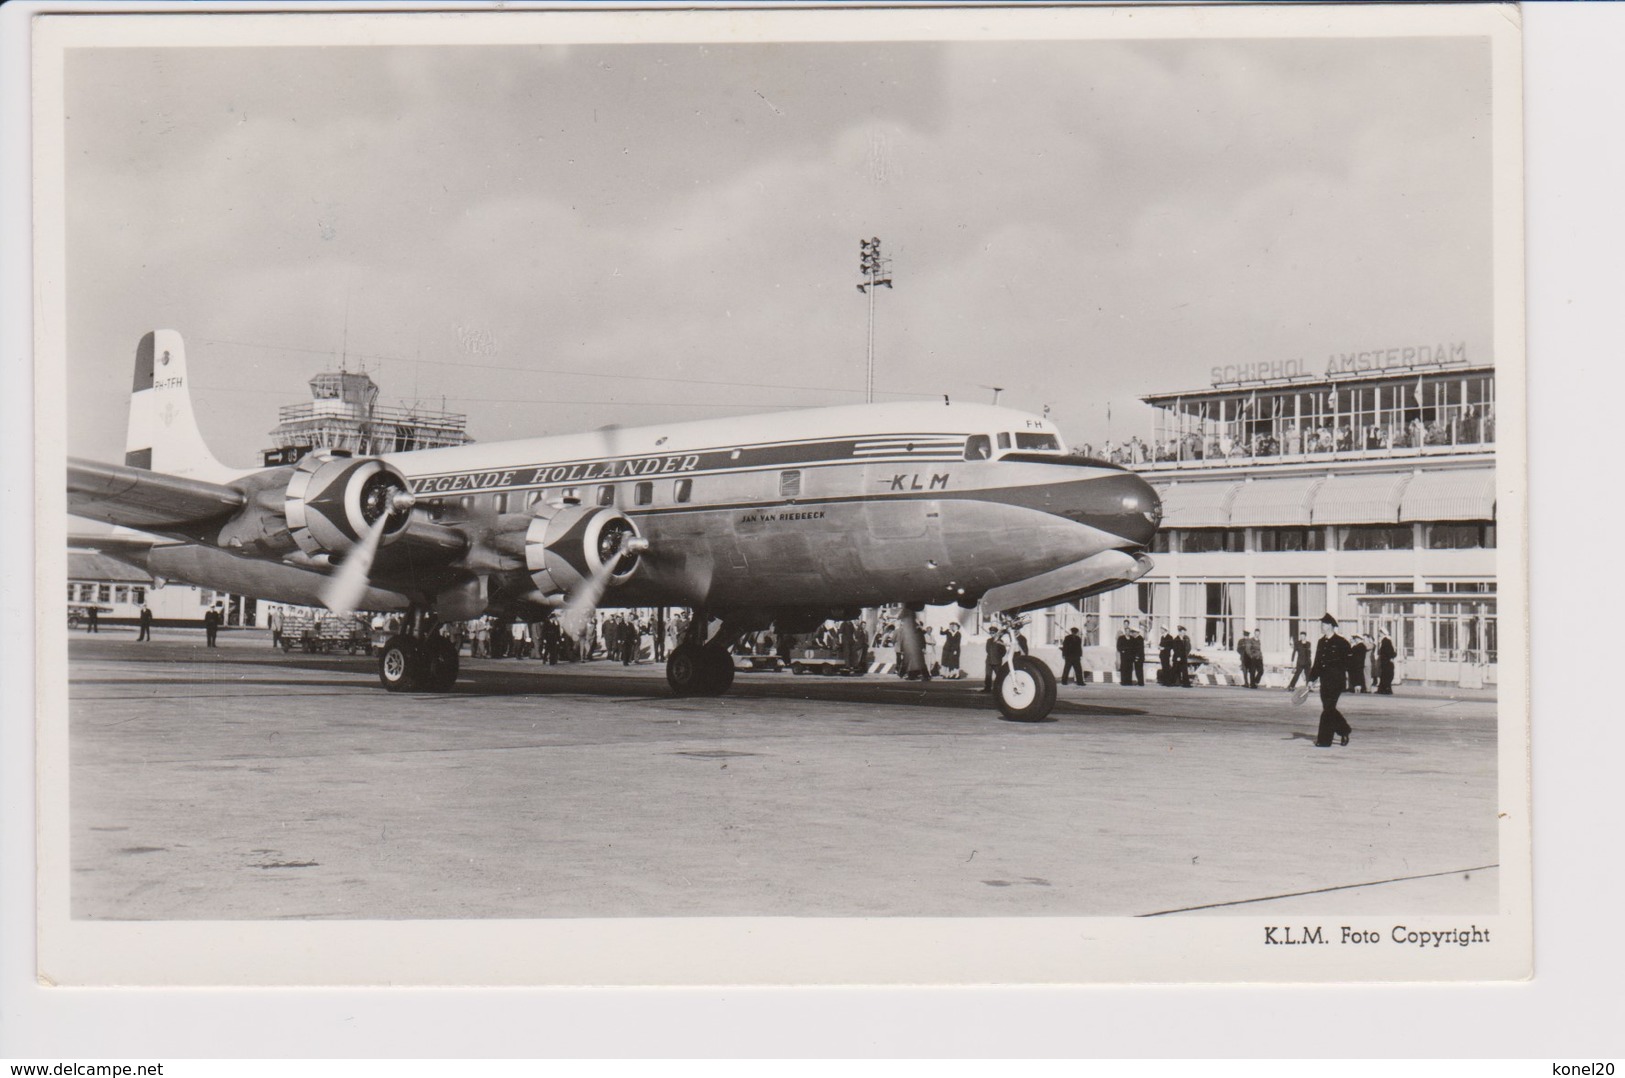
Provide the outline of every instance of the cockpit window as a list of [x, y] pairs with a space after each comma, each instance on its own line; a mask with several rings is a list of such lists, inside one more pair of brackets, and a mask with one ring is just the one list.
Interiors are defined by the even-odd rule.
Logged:
[[974, 435], [967, 440], [964, 455], [964, 459], [968, 461], [985, 460], [990, 458], [992, 454], [992, 444], [990, 438], [985, 435]]
[[1059, 451], [1061, 447], [1059, 441], [1055, 435], [1046, 433], [1037, 433], [1017, 432], [1015, 436], [1017, 450], [1040, 450]]

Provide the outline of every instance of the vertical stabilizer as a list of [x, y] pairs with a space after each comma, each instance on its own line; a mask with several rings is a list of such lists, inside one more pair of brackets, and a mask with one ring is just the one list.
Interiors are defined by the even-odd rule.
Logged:
[[224, 481], [236, 473], [218, 462], [204, 443], [197, 426], [188, 379], [183, 342], [180, 334], [172, 330], [159, 330], [143, 335], [137, 349], [128, 423], [125, 465], [209, 481]]

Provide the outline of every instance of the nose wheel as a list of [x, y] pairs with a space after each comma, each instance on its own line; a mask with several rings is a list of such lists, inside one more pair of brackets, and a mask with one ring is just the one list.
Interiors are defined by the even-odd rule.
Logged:
[[1057, 693], [1054, 675], [1041, 660], [1025, 655], [1019, 655], [999, 674], [995, 687], [995, 698], [1001, 712], [1008, 721], [1039, 722], [1048, 718], [1055, 703]]

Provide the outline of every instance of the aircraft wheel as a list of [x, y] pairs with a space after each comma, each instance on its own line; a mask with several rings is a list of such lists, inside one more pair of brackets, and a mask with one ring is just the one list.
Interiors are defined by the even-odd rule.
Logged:
[[379, 656], [379, 679], [384, 688], [392, 692], [408, 692], [417, 690], [425, 672], [426, 664], [418, 644], [408, 636], [396, 635], [388, 640]]
[[1054, 675], [1043, 662], [1028, 656], [1018, 656], [1008, 668], [1000, 673], [995, 686], [995, 697], [1003, 717], [1013, 721], [1036, 722], [1046, 720], [1056, 701], [1056, 687]]
[[733, 684], [736, 671], [731, 654], [725, 650], [706, 648], [701, 650], [701, 662], [704, 673], [704, 687], [701, 694], [713, 696], [725, 694]]
[[460, 660], [458, 652], [451, 642], [443, 637], [436, 636], [430, 639], [425, 646], [425, 655], [423, 679], [423, 689], [432, 692], [450, 692], [459, 674]]
[[666, 672], [668, 683], [675, 695], [682, 696], [699, 695], [703, 693], [704, 671], [701, 648], [689, 643], [683, 643], [673, 650], [667, 659]]

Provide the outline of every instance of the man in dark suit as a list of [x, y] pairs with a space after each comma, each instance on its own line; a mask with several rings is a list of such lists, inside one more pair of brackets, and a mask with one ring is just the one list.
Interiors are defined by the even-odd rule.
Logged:
[[1298, 640], [1293, 644], [1294, 670], [1288, 686], [1289, 690], [1295, 688], [1298, 677], [1303, 676], [1307, 684], [1309, 670], [1312, 664], [1311, 649], [1307, 633], [1300, 632]]
[[145, 641], [150, 642], [153, 615], [149, 607], [144, 602], [139, 613], [139, 627], [138, 642]]
[[1366, 666], [1369, 649], [1364, 637], [1358, 634], [1353, 637], [1350, 653], [1349, 668], [1348, 691], [1364, 693], [1368, 692], [1366, 673]]
[[216, 638], [222, 619], [218, 606], [211, 606], [206, 613], [204, 619], [204, 625], [206, 632], [206, 646], [212, 648], [217, 647]]
[[985, 652], [985, 671], [983, 692], [991, 692], [995, 686], [999, 672], [1007, 650], [996, 631], [990, 629], [987, 636]]
[[1084, 680], [1081, 665], [1081, 657], [1083, 646], [1082, 638], [1078, 627], [1073, 627], [1064, 639], [1061, 648], [1063, 663], [1063, 671], [1060, 684], [1068, 684], [1068, 674], [1074, 675], [1077, 684], [1082, 685]]
[[1172, 658], [1174, 646], [1177, 639], [1169, 628], [1165, 626], [1164, 632], [1159, 642], [1159, 684], [1174, 685]]
[[1377, 656], [1378, 664], [1376, 693], [1386, 695], [1392, 695], [1392, 685], [1395, 674], [1395, 660], [1397, 656], [1396, 648], [1386, 630], [1378, 630], [1381, 638], [1377, 648]]
[[1143, 636], [1137, 628], [1130, 628], [1129, 632], [1132, 647], [1130, 654], [1133, 684], [1144, 687], [1143, 673], [1145, 658], [1145, 641]]
[[1191, 687], [1189, 660], [1192, 650], [1192, 643], [1185, 628], [1180, 626], [1174, 639], [1172, 653], [1175, 684], [1185, 687]]
[[1351, 648], [1349, 642], [1337, 632], [1339, 622], [1328, 613], [1321, 618], [1322, 636], [1315, 649], [1314, 662], [1308, 674], [1309, 683], [1319, 682], [1323, 709], [1315, 746], [1331, 747], [1333, 735], [1339, 736], [1343, 745], [1348, 745], [1351, 728], [1336, 706], [1339, 696], [1345, 691]]

